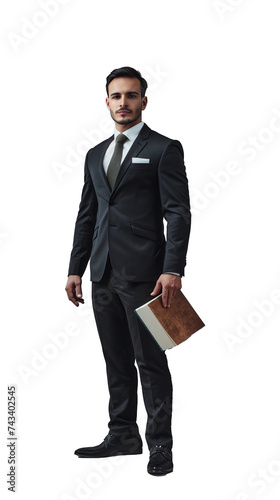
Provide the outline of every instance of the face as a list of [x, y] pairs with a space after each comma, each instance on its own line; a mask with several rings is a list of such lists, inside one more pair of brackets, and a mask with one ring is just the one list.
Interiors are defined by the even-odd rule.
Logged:
[[147, 97], [141, 98], [141, 90], [140, 81], [136, 78], [122, 77], [124, 78], [116, 78], [109, 84], [108, 89], [109, 97], [106, 98], [106, 103], [112, 118], [115, 121], [117, 130], [124, 131], [141, 122], [142, 116], [142, 110], [146, 109], [147, 101]]

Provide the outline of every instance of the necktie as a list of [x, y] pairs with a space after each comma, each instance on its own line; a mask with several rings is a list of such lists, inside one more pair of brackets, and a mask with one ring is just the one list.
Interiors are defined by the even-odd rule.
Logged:
[[124, 142], [125, 143], [127, 139], [128, 141], [128, 137], [123, 134], [119, 134], [116, 139], [116, 143], [114, 151], [110, 162], [108, 168], [107, 173], [107, 177], [112, 190], [113, 188], [120, 168]]

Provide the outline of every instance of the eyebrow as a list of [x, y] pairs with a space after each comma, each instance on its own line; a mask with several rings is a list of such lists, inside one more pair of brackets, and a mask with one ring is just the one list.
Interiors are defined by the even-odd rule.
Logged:
[[[129, 91], [125, 93], [128, 94], [132, 94], [139, 95], [139, 92], [135, 91]], [[116, 93], [111, 93], [110, 96], [118, 95], [122, 94], [119, 92], [114, 92]]]

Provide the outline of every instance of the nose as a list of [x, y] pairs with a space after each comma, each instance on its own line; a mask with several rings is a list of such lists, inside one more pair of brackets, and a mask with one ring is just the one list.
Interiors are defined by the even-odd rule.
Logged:
[[126, 97], [123, 93], [123, 95], [121, 95], [120, 104], [120, 106], [121, 108], [126, 107]]

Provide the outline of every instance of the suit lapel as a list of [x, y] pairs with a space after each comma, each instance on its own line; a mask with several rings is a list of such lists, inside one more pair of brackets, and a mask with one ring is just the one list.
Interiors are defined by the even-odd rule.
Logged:
[[101, 176], [108, 189], [109, 193], [111, 193], [111, 188], [107, 178], [106, 172], [105, 174], [103, 163], [105, 154], [110, 144], [114, 139], [114, 135], [113, 135], [109, 138], [108, 138], [104, 144], [104, 146], [99, 162], [99, 168]]
[[127, 154], [120, 168], [114, 187], [112, 193], [117, 189], [121, 181], [132, 162], [132, 157], [137, 157], [146, 145], [147, 144], [150, 131], [149, 127], [145, 123], [138, 136], [135, 140], [133, 144]]

